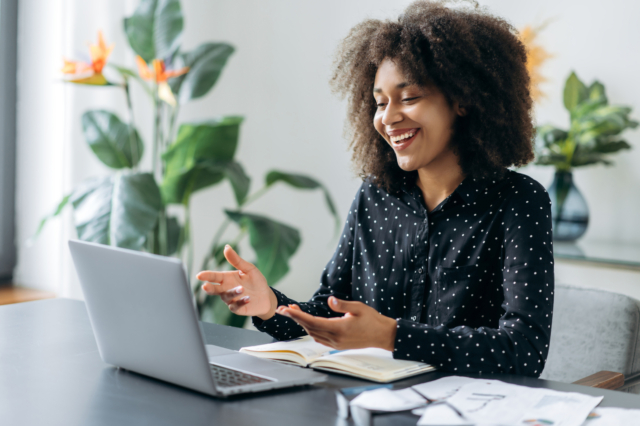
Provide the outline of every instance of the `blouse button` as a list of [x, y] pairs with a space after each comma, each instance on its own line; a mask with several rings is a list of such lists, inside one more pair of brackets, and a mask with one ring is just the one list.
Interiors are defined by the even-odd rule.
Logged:
[[416, 321], [417, 320], [417, 316], [412, 316], [411, 319], [412, 321]]
[[421, 269], [420, 267], [418, 270], [418, 274], [419, 272], [421, 274], [423, 271], [422, 267]]

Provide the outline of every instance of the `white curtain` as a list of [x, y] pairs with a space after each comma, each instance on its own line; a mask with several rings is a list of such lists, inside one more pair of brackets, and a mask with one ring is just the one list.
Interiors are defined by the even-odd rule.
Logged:
[[63, 297], [82, 298], [67, 246], [67, 239], [75, 237], [70, 208], [59, 218], [50, 221], [40, 236], [30, 245], [27, 241], [35, 232], [42, 217], [53, 211], [58, 202], [80, 181], [89, 176], [109, 173], [108, 169], [97, 160], [83, 139], [80, 118], [84, 110], [96, 108], [114, 110], [122, 116], [125, 109], [124, 99], [119, 89], [111, 87], [92, 87], [62, 83], [62, 58], [75, 59], [88, 59], [88, 42], [96, 43], [98, 29], [102, 30], [108, 43], [115, 43], [116, 47], [110, 59], [121, 64], [133, 64], [122, 29], [122, 17], [134, 11], [134, 1], [121, 0], [99, 1], [65, 0], [19, 0], [18, 39], [17, 183], [16, 192], [16, 234], [18, 250], [18, 262], [14, 275], [14, 282], [19, 285], [51, 291]]

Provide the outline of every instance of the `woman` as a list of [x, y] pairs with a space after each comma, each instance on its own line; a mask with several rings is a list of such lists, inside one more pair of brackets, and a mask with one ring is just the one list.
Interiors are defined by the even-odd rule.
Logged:
[[253, 316], [254, 326], [281, 340], [308, 334], [320, 343], [339, 349], [378, 347], [392, 351], [395, 358], [422, 361], [455, 373], [508, 373], [538, 377], [544, 368], [550, 338], [554, 284], [550, 200], [544, 188], [532, 178], [506, 168], [524, 165], [533, 159], [531, 107], [525, 50], [509, 23], [483, 12], [447, 8], [440, 2], [419, 1], [410, 5], [397, 21], [368, 20], [354, 27], [339, 47], [332, 84], [335, 90], [349, 100], [348, 118], [353, 159], [362, 172], [363, 182], [353, 201], [337, 250], [322, 273], [320, 286], [308, 303], [297, 303], [269, 286], [261, 272], [227, 246], [223, 254], [238, 271], [199, 273], [205, 291], [220, 296], [235, 314]]

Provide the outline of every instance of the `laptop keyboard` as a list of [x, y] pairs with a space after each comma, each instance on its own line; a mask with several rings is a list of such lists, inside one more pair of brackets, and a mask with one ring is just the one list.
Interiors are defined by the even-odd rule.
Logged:
[[260, 377], [246, 373], [216, 365], [210, 363], [210, 369], [218, 387], [232, 387], [273, 381], [273, 380]]

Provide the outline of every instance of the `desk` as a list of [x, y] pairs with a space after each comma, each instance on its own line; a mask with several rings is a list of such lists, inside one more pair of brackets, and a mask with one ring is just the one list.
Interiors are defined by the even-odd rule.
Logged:
[[[5, 306], [0, 307], [0, 424], [10, 426], [59, 426], [146, 425], [153, 426], [176, 425], [202, 426], [207, 425], [306, 425], [344, 425], [351, 424], [337, 418], [335, 397], [332, 389], [360, 385], [370, 382], [337, 375], [329, 375], [329, 380], [321, 385], [237, 397], [224, 401], [106, 365], [100, 358], [83, 302], [66, 299], [52, 299]], [[601, 406], [640, 408], [640, 396], [562, 383], [509, 375], [482, 375], [516, 384], [604, 396]], [[269, 336], [253, 331], [202, 323], [207, 342], [233, 349], [273, 341]], [[415, 425], [418, 418], [409, 414], [390, 414], [376, 418], [375, 425]], [[433, 372], [394, 383], [399, 388], [443, 377], [445, 373]]]

